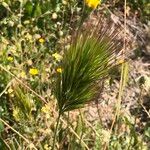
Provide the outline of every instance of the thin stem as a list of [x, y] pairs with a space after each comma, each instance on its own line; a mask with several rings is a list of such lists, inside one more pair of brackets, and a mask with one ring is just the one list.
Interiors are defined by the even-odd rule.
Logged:
[[56, 127], [54, 133], [53, 143], [52, 150], [54, 150], [55, 146], [56, 138], [58, 127], [60, 120], [61, 113], [59, 111], [59, 117], [58, 115]]
[[[126, 83], [125, 78], [126, 74], [125, 69], [126, 66], [123, 62], [121, 69], [121, 77], [120, 81], [119, 92], [117, 100], [116, 110], [115, 115], [113, 121], [111, 125], [110, 132], [110, 136], [112, 133], [112, 131], [117, 120], [118, 120], [120, 113], [121, 105], [121, 101], [123, 92], [125, 85], [125, 81]], [[126, 18], [127, 8], [126, 10], [127, 6], [127, 0], [124, 0], [124, 40], [122, 53], [123, 61], [124, 59], [124, 53], [126, 49], [126, 32], [127, 34], [126, 29], [126, 25], [127, 23]], [[107, 143], [105, 143], [104, 148], [104, 150], [106, 150], [108, 147]], [[109, 140], [110, 142], [110, 137]], [[109, 142], [108, 143], [109, 145]]]

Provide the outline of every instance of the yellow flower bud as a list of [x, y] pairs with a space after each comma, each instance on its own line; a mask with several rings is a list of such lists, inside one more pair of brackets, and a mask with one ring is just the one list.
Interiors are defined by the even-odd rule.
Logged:
[[56, 70], [58, 73], [62, 73], [62, 68], [57, 68], [57, 70]]
[[26, 74], [23, 70], [20, 74], [20, 77], [25, 79], [26, 78]]
[[60, 54], [56, 53], [52, 54], [52, 56], [58, 61], [59, 61], [63, 58], [62, 57]]
[[7, 59], [9, 61], [13, 61], [14, 58], [12, 56], [8, 56]]

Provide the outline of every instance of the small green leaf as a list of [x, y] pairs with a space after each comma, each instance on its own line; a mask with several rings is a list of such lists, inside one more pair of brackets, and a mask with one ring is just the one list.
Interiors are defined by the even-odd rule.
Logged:
[[148, 127], [145, 131], [145, 135], [149, 138], [150, 138], [150, 127]]
[[39, 17], [42, 13], [41, 8], [39, 3], [37, 3], [35, 7], [36, 7], [34, 13], [34, 17]]
[[11, 11], [9, 6], [6, 2], [2, 2], [2, 4], [7, 10]]
[[32, 15], [33, 7], [33, 2], [32, 4], [29, 0], [25, 5], [25, 11], [29, 17], [30, 16]]
[[4, 125], [0, 120], [0, 133], [4, 131]]

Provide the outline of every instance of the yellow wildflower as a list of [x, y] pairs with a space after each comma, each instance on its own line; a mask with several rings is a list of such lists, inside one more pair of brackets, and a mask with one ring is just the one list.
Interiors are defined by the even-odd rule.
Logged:
[[97, 9], [95, 8], [99, 5], [97, 4], [100, 4], [100, 0], [85, 0], [85, 2], [90, 8]]
[[22, 78], [26, 78], [26, 74], [23, 70], [20, 74], [21, 79]]
[[33, 75], [37, 75], [38, 74], [38, 70], [34, 68], [31, 68], [29, 71], [30, 74]]
[[44, 150], [49, 150], [49, 148], [48, 144], [45, 144], [44, 146]]
[[46, 114], [45, 115], [45, 116], [48, 120], [50, 118], [51, 106], [52, 106], [51, 103], [46, 103], [48, 104], [44, 104], [46, 105], [42, 107], [41, 111]]
[[14, 117], [16, 121], [20, 121], [20, 114], [19, 116], [20, 112], [20, 111], [18, 107], [15, 108], [14, 106], [13, 111], [13, 117]]
[[38, 40], [40, 43], [44, 43], [46, 41], [42, 38], [38, 38], [40, 39]]
[[25, 36], [26, 39], [30, 41], [32, 41], [32, 37], [33, 38], [31, 34], [27, 33]]
[[9, 88], [8, 91], [9, 94], [13, 93], [13, 89], [11, 88]]
[[56, 70], [58, 73], [62, 73], [62, 68], [57, 68], [57, 70]]
[[11, 88], [9, 88], [6, 93], [7, 94], [8, 93], [10, 97], [14, 97], [14, 92], [13, 94], [14, 90]]
[[8, 56], [7, 59], [9, 61], [13, 61], [14, 58], [12, 56]]
[[56, 53], [52, 54], [52, 56], [58, 61], [59, 61], [63, 58], [62, 57], [60, 54]]
[[45, 113], [49, 113], [49, 108], [46, 106], [48, 105], [44, 106], [41, 108], [41, 111]]

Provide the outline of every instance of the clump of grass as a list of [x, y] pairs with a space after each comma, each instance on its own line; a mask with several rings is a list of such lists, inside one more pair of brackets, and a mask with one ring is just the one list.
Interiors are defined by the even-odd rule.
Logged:
[[106, 28], [105, 30], [99, 27], [93, 31], [85, 31], [77, 36], [73, 43], [71, 45], [69, 49], [64, 52], [64, 57], [62, 61], [61, 66], [62, 72], [57, 75], [55, 91], [55, 95], [57, 99], [59, 108], [59, 111], [62, 113], [66, 111], [74, 110], [74, 109], [83, 107], [86, 103], [93, 99], [93, 98], [98, 91], [97, 90], [97, 84], [99, 80], [102, 80], [108, 75], [109, 71], [114, 65], [116, 54], [113, 53], [117, 52], [121, 48], [118, 40], [115, 41], [114, 36], [115, 38], [116, 33], [112, 32], [111, 34]]
[[[91, 26], [82, 31], [79, 31], [71, 44], [69, 49], [64, 52], [64, 56], [60, 65], [62, 71], [58, 72], [54, 89], [55, 95], [57, 99], [59, 111], [59, 116], [57, 122], [56, 130], [57, 132], [58, 123], [61, 115], [65, 112], [84, 107], [84, 105], [91, 101], [95, 97], [98, 92], [98, 85], [99, 81], [103, 81], [109, 74], [109, 70], [114, 66], [118, 51], [121, 47], [120, 43], [117, 39], [118, 34], [117, 30], [110, 30], [110, 26], [102, 27], [100, 21], [95, 27]], [[54, 149], [56, 134], [55, 132], [53, 148]]]

